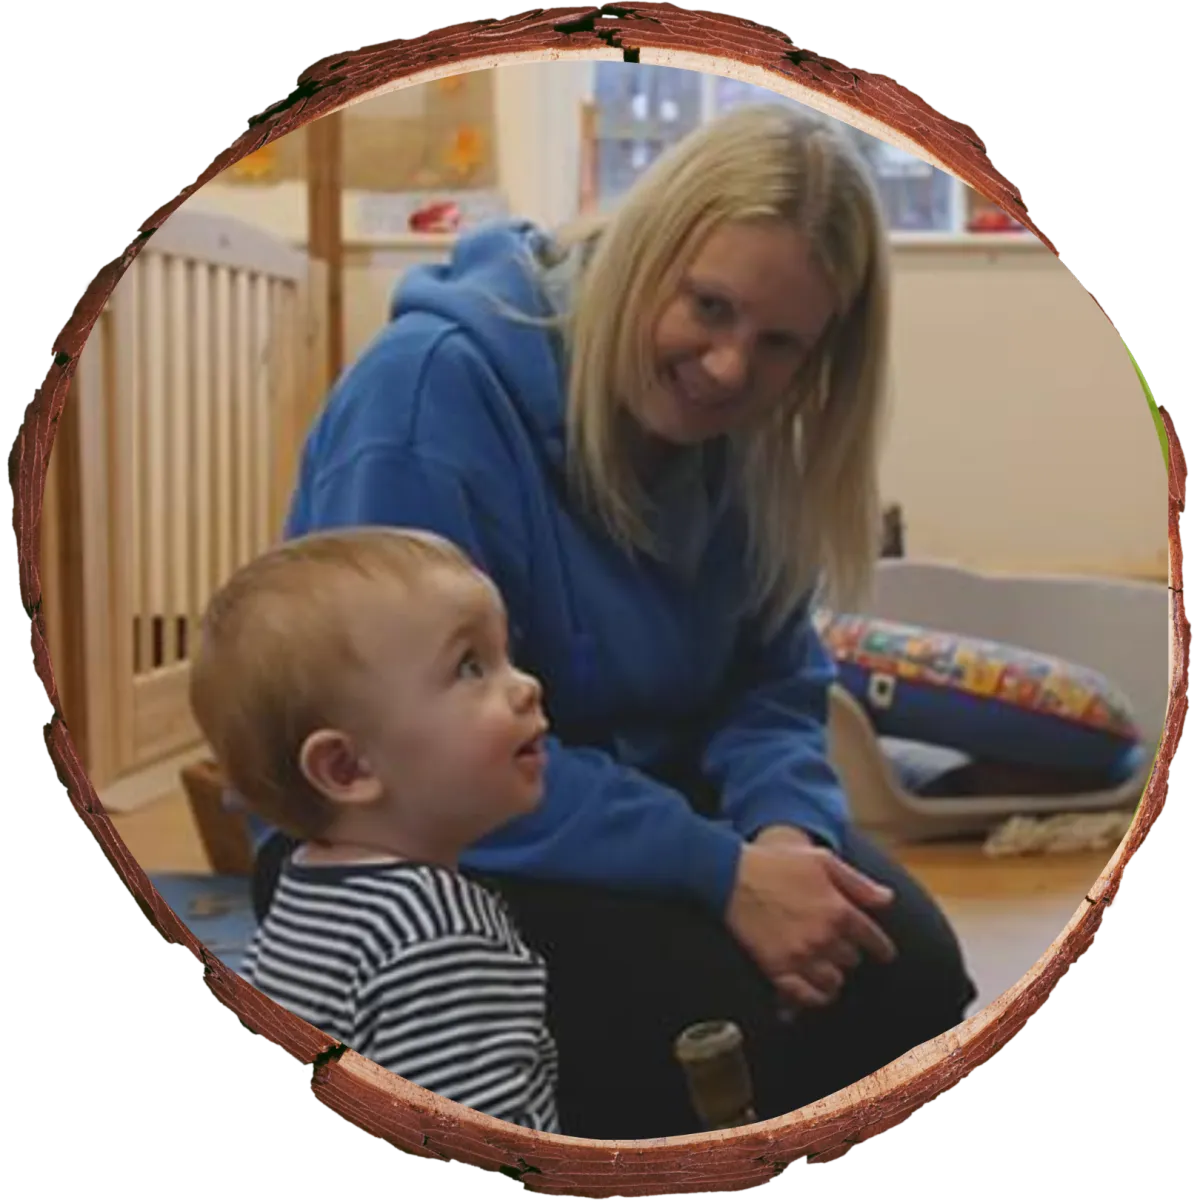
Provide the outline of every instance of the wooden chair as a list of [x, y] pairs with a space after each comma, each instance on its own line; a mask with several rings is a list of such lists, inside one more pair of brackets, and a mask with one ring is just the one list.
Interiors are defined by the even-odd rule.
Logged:
[[225, 781], [215, 761], [203, 760], [185, 767], [181, 772], [181, 780], [211, 868], [215, 874], [249, 876], [253, 869], [253, 858], [247, 823], [243, 813], [228, 806], [224, 799]]

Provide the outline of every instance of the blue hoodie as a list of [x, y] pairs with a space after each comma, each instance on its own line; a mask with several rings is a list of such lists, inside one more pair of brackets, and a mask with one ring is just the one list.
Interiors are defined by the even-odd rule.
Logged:
[[[565, 474], [564, 371], [558, 336], [545, 326], [512, 319], [511, 311], [543, 317], [552, 311], [534, 261], [543, 236], [527, 224], [501, 223], [462, 236], [449, 263], [409, 270], [396, 291], [389, 324], [341, 378], [308, 437], [286, 534], [358, 525], [397, 525], [430, 529], [456, 542], [496, 581], [509, 609], [513, 659], [542, 681], [551, 729], [544, 801], [535, 813], [516, 819], [467, 851], [462, 864], [485, 872], [683, 893], [722, 913], [733, 885], [741, 845], [768, 824], [797, 825], [837, 849], [847, 820], [843, 794], [826, 755], [827, 693], [835, 672], [803, 612], [767, 643], [745, 617], [745, 533], [734, 506], [713, 504], [702, 541], [686, 567], [622, 552], [572, 503]], [[688, 759], [719, 796], [719, 815], [699, 816], [657, 767]], [[668, 503], [657, 530], [665, 544], [695, 525], [696, 512], [672, 526]], [[720, 493], [720, 454], [709, 453], [709, 483]]]

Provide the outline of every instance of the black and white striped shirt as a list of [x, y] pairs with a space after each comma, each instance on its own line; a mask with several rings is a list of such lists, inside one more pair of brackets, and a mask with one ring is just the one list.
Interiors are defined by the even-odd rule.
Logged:
[[253, 985], [287, 1009], [359, 1053], [412, 1082], [479, 1111], [538, 1130], [557, 1131], [555, 1046], [546, 1024], [546, 970], [543, 961], [522, 942], [500, 898], [447, 868], [411, 863], [319, 866], [286, 864], [269, 911], [248, 948], [242, 972]]

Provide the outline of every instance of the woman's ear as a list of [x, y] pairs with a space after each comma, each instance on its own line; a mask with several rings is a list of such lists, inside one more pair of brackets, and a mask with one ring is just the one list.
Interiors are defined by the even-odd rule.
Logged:
[[382, 797], [382, 784], [369, 765], [357, 752], [349, 735], [338, 730], [324, 729], [312, 732], [305, 740], [299, 753], [299, 765], [303, 774], [312, 787], [333, 803], [344, 804], [368, 804], [377, 802]]

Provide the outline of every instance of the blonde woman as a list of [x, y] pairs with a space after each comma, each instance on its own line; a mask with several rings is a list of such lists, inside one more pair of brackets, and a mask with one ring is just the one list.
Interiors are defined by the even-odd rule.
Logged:
[[[827, 691], [834, 672], [808, 620], [817, 585], [834, 604], [852, 605], [877, 553], [876, 457], [888, 309], [887, 254], [877, 202], [862, 164], [839, 134], [797, 110], [774, 106], [742, 111], [705, 127], [655, 164], [614, 215], [590, 229], [551, 237], [523, 223], [496, 224], [462, 236], [448, 265], [409, 271], [396, 292], [390, 323], [337, 384], [307, 443], [287, 533], [363, 525], [421, 526], [454, 540], [496, 581], [510, 613], [513, 660], [542, 680], [552, 727], [543, 807], [477, 844], [462, 863], [505, 897], [520, 927], [550, 965], [550, 1022], [560, 1050], [559, 1103], [563, 1132], [600, 1139], [685, 1134], [696, 1127], [671, 1042], [693, 1020], [732, 1018], [745, 1032], [760, 1117], [781, 1114], [845, 1086], [960, 1021], [974, 994], [954, 936], [935, 906], [904, 873], [855, 832], [826, 750]], [[259, 904], [264, 903], [286, 844], [275, 834], [260, 842]]]

